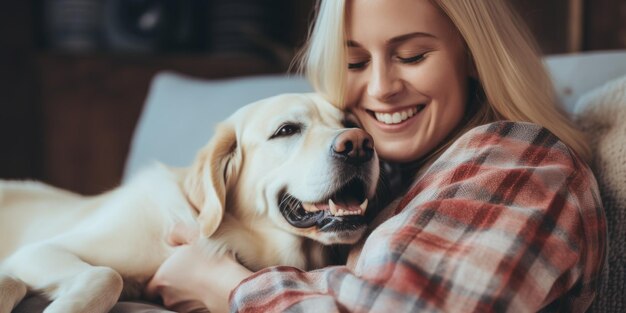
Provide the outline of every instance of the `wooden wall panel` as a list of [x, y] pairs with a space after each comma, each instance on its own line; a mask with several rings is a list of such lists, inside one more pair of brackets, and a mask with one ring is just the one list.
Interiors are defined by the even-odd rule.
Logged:
[[586, 0], [584, 8], [584, 22], [585, 20], [583, 47], [584, 50], [601, 50], [626, 49], [626, 0]]
[[39, 178], [41, 174], [40, 134], [40, 113], [38, 103], [38, 93], [36, 73], [32, 57], [32, 53], [35, 43], [31, 33], [34, 27], [33, 7], [30, 1], [5, 1], [0, 12], [0, 178]]
[[541, 0], [509, 0], [521, 17], [526, 23], [537, 40], [541, 49], [544, 54], [548, 54], [567, 53], [571, 48], [571, 30], [569, 24], [572, 6], [571, 0], [553, 0], [549, 1]]
[[626, 49], [626, 1], [622, 0], [555, 0], [551, 1], [535, 0], [509, 0], [527, 23], [537, 39], [543, 52], [547, 54], [575, 52], [582, 51], [601, 50]]

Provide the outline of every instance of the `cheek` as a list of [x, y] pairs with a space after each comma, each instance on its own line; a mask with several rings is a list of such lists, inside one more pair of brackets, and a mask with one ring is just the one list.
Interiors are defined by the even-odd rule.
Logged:
[[406, 67], [402, 69], [402, 75], [409, 84], [417, 91], [431, 97], [442, 97], [453, 96], [452, 94], [462, 93], [465, 82], [468, 75], [461, 62], [453, 62], [447, 57], [442, 55], [436, 58], [434, 56], [430, 62], [425, 62], [414, 67]]
[[360, 126], [360, 128], [362, 128], [367, 132], [371, 134], [371, 129], [369, 124], [371, 121], [371, 119], [366, 117], [368, 117], [368, 113], [364, 110], [362, 109], [354, 108], [351, 112], [355, 115], [359, 122]]
[[357, 108], [361, 105], [367, 100], [363, 98], [368, 97], [367, 93], [367, 89], [370, 79], [370, 74], [369, 70], [365, 70], [361, 71], [353, 72], [348, 72], [346, 79], [346, 90], [345, 97], [346, 108], [351, 109]]
[[441, 136], [433, 139], [440, 140], [459, 123], [464, 114], [467, 103], [467, 76], [463, 73], [458, 71], [456, 67], [451, 66], [448, 63], [447, 66], [441, 66], [436, 70], [425, 73], [427, 75], [420, 77], [416, 77], [417, 81], [421, 84], [421, 89], [428, 97], [433, 105], [430, 109], [431, 118], [439, 128], [433, 131]]
[[346, 87], [345, 102], [347, 108], [356, 108], [359, 103], [360, 96], [362, 88], [359, 84], [363, 85], [365, 83], [360, 83], [364, 79], [357, 73], [348, 73], [346, 80]]

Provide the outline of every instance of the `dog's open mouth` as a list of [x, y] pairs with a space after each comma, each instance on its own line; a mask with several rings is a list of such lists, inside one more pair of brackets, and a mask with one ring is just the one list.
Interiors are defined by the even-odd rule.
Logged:
[[321, 231], [330, 230], [329, 228], [336, 228], [338, 223], [345, 223], [347, 227], [353, 227], [364, 223], [363, 215], [365, 214], [367, 208], [368, 202], [365, 183], [359, 179], [353, 179], [339, 189], [326, 199], [313, 203], [306, 203], [285, 192], [280, 197], [280, 211], [285, 218], [292, 226], [300, 228], [308, 228], [317, 225]]

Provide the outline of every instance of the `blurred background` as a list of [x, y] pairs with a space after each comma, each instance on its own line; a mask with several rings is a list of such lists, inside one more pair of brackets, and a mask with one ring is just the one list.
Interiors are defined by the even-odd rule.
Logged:
[[[0, 178], [22, 178], [37, 179], [84, 194], [100, 193], [119, 184], [133, 131], [147, 93], [151, 78], [159, 71], [170, 70], [202, 78], [217, 79], [242, 76], [285, 73], [294, 55], [304, 42], [316, 0], [21, 0], [3, 2], [0, 6]], [[577, 53], [587, 51], [626, 49], [626, 0], [506, 0], [512, 2], [529, 25], [545, 54]]]

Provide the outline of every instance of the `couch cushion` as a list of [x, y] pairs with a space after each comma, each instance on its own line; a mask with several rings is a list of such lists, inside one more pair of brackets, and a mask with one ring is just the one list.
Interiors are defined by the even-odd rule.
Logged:
[[560, 101], [564, 106], [566, 110], [570, 112], [574, 111], [580, 97], [584, 94], [608, 81], [619, 77], [626, 74], [626, 51], [621, 51], [605, 51], [563, 55], [553, 55], [545, 57], [544, 62], [551, 75], [558, 96]]

